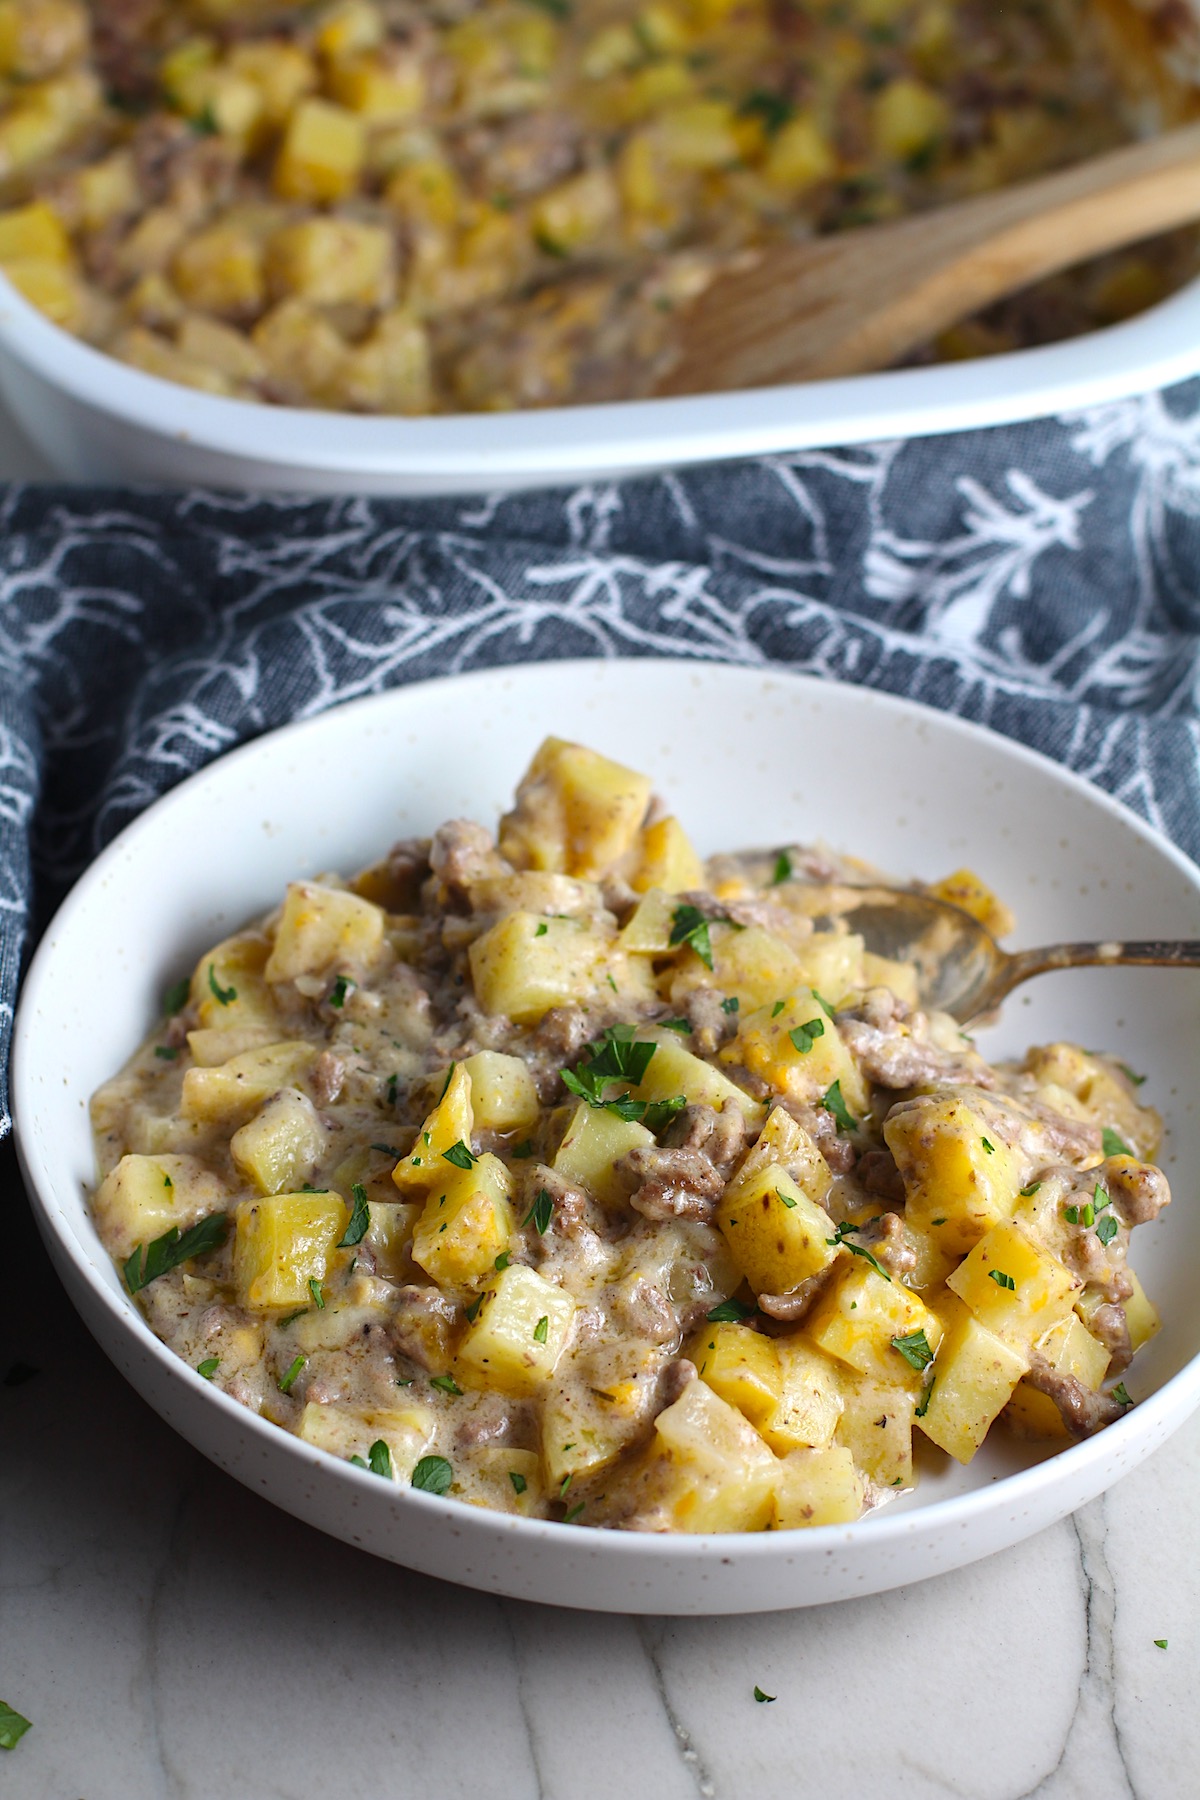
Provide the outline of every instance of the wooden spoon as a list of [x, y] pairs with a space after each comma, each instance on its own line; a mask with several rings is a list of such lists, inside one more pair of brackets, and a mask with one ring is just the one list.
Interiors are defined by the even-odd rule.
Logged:
[[1200, 124], [1193, 124], [1045, 177], [909, 219], [764, 249], [754, 267], [723, 273], [681, 319], [682, 353], [655, 389], [659, 394], [685, 394], [841, 376], [884, 368], [960, 319], [1045, 275], [1200, 217]]

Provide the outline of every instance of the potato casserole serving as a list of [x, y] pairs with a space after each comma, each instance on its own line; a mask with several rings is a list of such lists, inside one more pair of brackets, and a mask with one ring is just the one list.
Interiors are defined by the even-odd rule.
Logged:
[[[1167, 71], [1185, 10], [1150, 0], [682, 0], [334, 0], [0, 0], [0, 269], [56, 323], [137, 368], [220, 395], [321, 408], [397, 414], [454, 413], [612, 399], [648, 392], [670, 365], [677, 317], [719, 272], [775, 238], [844, 229], [994, 188], [1091, 155], [1189, 109], [1193, 91]], [[1187, 233], [1053, 281], [945, 334], [929, 354], [956, 357], [1062, 337], [1143, 309], [1193, 271], [1192, 238]]]
[[[1104, 1427], [1133, 1403], [1122, 1376], [1159, 1321], [1127, 1260], [1130, 1233], [1170, 1201], [1156, 1155], [1161, 1121], [1138, 1097], [1139, 1077], [1110, 1055], [1055, 1042], [993, 1067], [949, 1016], [920, 1010], [914, 966], [873, 955], [850, 927], [863, 865], [802, 845], [701, 859], [644, 777], [593, 751], [550, 737], [537, 753], [497, 834], [455, 819], [345, 882], [333, 875], [293, 882], [273, 914], [213, 946], [167, 999], [162, 1025], [91, 1103], [100, 1170], [93, 1205], [99, 1233], [155, 1333], [216, 1388], [308, 1443], [395, 1482], [511, 1513], [595, 1527], [684, 1532], [752, 1531], [846, 1522], [915, 1485], [921, 1460], [973, 1457], [994, 1425], [1062, 1443]], [[931, 889], [1003, 931], [1006, 910], [973, 875], [960, 870]]]

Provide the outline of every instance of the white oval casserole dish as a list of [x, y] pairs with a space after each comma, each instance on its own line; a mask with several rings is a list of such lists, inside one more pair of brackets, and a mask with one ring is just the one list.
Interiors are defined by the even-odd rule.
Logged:
[[406, 1566], [492, 1592], [601, 1611], [702, 1614], [780, 1609], [884, 1590], [959, 1566], [1021, 1540], [1085, 1502], [1154, 1450], [1200, 1402], [1199, 1212], [1191, 1203], [1200, 1145], [1194, 1071], [1200, 1066], [1200, 974], [1126, 970], [1061, 972], [1015, 997], [980, 1046], [990, 1058], [1058, 1037], [1107, 1046], [1150, 1077], [1145, 1093], [1168, 1118], [1164, 1159], [1177, 1202], [1135, 1245], [1135, 1262], [1165, 1321], [1126, 1379], [1141, 1404], [1103, 1433], [1056, 1453], [997, 1434], [967, 1469], [931, 1467], [915, 1494], [848, 1527], [708, 1538], [641, 1536], [503, 1516], [394, 1486], [306, 1445], [217, 1392], [151, 1334], [94, 1233], [85, 1198], [94, 1168], [87, 1099], [151, 1028], [163, 989], [213, 939], [274, 902], [288, 877], [366, 862], [392, 840], [462, 814], [492, 821], [543, 733], [564, 732], [650, 772], [704, 849], [822, 837], [904, 874], [936, 875], [969, 863], [1015, 907], [1026, 944], [1069, 937], [1200, 936], [1200, 870], [1122, 807], [1040, 757], [980, 729], [897, 699], [785, 674], [650, 659], [533, 665], [422, 684], [351, 704], [252, 742], [180, 786], [127, 829], [84, 875], [47, 932], [27, 976], [17, 1020], [12, 1083], [18, 1147], [39, 1226], [73, 1302], [108, 1355], [166, 1420], [222, 1468], [306, 1522]]

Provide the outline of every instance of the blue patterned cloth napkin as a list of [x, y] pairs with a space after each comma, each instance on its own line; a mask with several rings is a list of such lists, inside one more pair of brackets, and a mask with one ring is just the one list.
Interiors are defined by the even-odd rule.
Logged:
[[0, 493], [0, 1131], [8, 1128], [4, 1073], [21, 959], [69, 885], [99, 849], [151, 801], [222, 752], [275, 726], [380, 689], [480, 666], [587, 655], [668, 655], [783, 667], [886, 690], [988, 724], [1093, 779], [1200, 857], [1200, 381], [1049, 421], [932, 439], [781, 456], [678, 474], [529, 495], [437, 500], [317, 499], [14, 487]]

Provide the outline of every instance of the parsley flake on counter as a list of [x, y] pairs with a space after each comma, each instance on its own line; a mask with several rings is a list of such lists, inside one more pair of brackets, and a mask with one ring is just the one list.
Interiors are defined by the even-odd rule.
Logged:
[[684, 904], [675, 909], [672, 915], [672, 924], [669, 940], [669, 947], [690, 946], [711, 973], [714, 968], [709, 922], [695, 906]]
[[1008, 1291], [1015, 1291], [1016, 1285], [1014, 1278], [1005, 1272], [995, 1268], [988, 1270], [988, 1276], [1000, 1287]]
[[1121, 1406], [1126, 1408], [1132, 1406], [1134, 1402], [1122, 1381], [1111, 1390], [1113, 1399]]
[[1096, 1234], [1101, 1244], [1107, 1246], [1117, 1234], [1119, 1227], [1117, 1219], [1111, 1214], [1107, 1214], [1096, 1224]]
[[210, 990], [221, 1006], [227, 1006], [237, 999], [237, 990], [233, 985], [223, 989], [216, 978], [215, 964], [210, 962], [208, 966], [207, 979]]
[[521, 1473], [514, 1470], [509, 1470], [509, 1479], [515, 1491], [518, 1495], [523, 1494], [527, 1489], [527, 1478]]
[[[772, 876], [771, 885], [779, 885], [791, 879], [793, 874], [793, 866], [790, 857], [786, 851], [781, 851], [778, 855], [775, 862]], [[751, 102], [758, 96], [753, 96], [744, 105], [743, 110], [749, 109]]]
[[540, 1236], [544, 1236], [551, 1222], [554, 1204], [552, 1197], [545, 1188], [540, 1188], [528, 1213], [522, 1222], [525, 1227], [532, 1223]]
[[354, 1201], [353, 1212], [342, 1237], [338, 1242], [337, 1248], [354, 1247], [362, 1241], [370, 1225], [370, 1210], [364, 1187], [359, 1183], [354, 1183], [351, 1190]]
[[1133, 1156], [1133, 1151], [1117, 1133], [1109, 1127], [1104, 1127], [1102, 1134], [1102, 1150], [1106, 1158], [1120, 1155]]
[[1153, 1640], [1155, 1646], [1165, 1651], [1168, 1647], [1168, 1641], [1166, 1638]]
[[839, 1079], [834, 1081], [818, 1103], [835, 1117], [838, 1133], [855, 1130], [856, 1121], [845, 1105]]
[[753, 1689], [753, 1696], [755, 1701], [759, 1703], [774, 1703], [778, 1697], [766, 1693], [756, 1684]]
[[147, 1246], [138, 1245], [122, 1267], [128, 1291], [133, 1295], [154, 1280], [186, 1261], [220, 1247], [227, 1237], [229, 1222], [225, 1213], [213, 1213], [182, 1233], [174, 1226]]
[[220, 1359], [215, 1356], [211, 1356], [201, 1361], [196, 1367], [197, 1373], [207, 1380], [212, 1380], [220, 1368]]
[[462, 1140], [458, 1140], [442, 1153], [444, 1159], [461, 1169], [468, 1170], [474, 1166], [478, 1159], [475, 1155]]
[[932, 1362], [934, 1353], [930, 1346], [924, 1328], [905, 1335], [893, 1338], [891, 1342], [893, 1348], [917, 1371], [922, 1371]]
[[329, 1004], [336, 1009], [342, 1009], [348, 994], [356, 984], [348, 977], [344, 975], [338, 975], [329, 996]]
[[452, 1396], [460, 1396], [463, 1391], [453, 1376], [448, 1374], [431, 1376], [430, 1385]]
[[542, 1315], [538, 1320], [534, 1329], [533, 1336], [536, 1342], [543, 1344], [547, 1342], [549, 1320], [547, 1315]]
[[190, 979], [185, 977], [179, 980], [166, 990], [162, 1001], [164, 1014], [169, 1017], [179, 1013], [187, 1003], [190, 993]]
[[758, 1308], [746, 1305], [735, 1298], [731, 1297], [708, 1311], [705, 1316], [710, 1323], [739, 1323], [752, 1316]]
[[438, 1455], [426, 1455], [417, 1462], [412, 1472], [411, 1485], [418, 1490], [443, 1496], [450, 1488], [453, 1478], [452, 1464], [445, 1458]]
[[32, 1722], [0, 1700], [0, 1749], [9, 1750], [13, 1749], [24, 1735], [32, 1728]]
[[788, 1033], [789, 1039], [799, 1054], [807, 1054], [817, 1040], [823, 1037], [825, 1032], [824, 1022], [819, 1018], [813, 1018]]
[[279, 1390], [283, 1393], [288, 1394], [308, 1359], [302, 1354], [298, 1354], [284, 1375], [278, 1382]]

